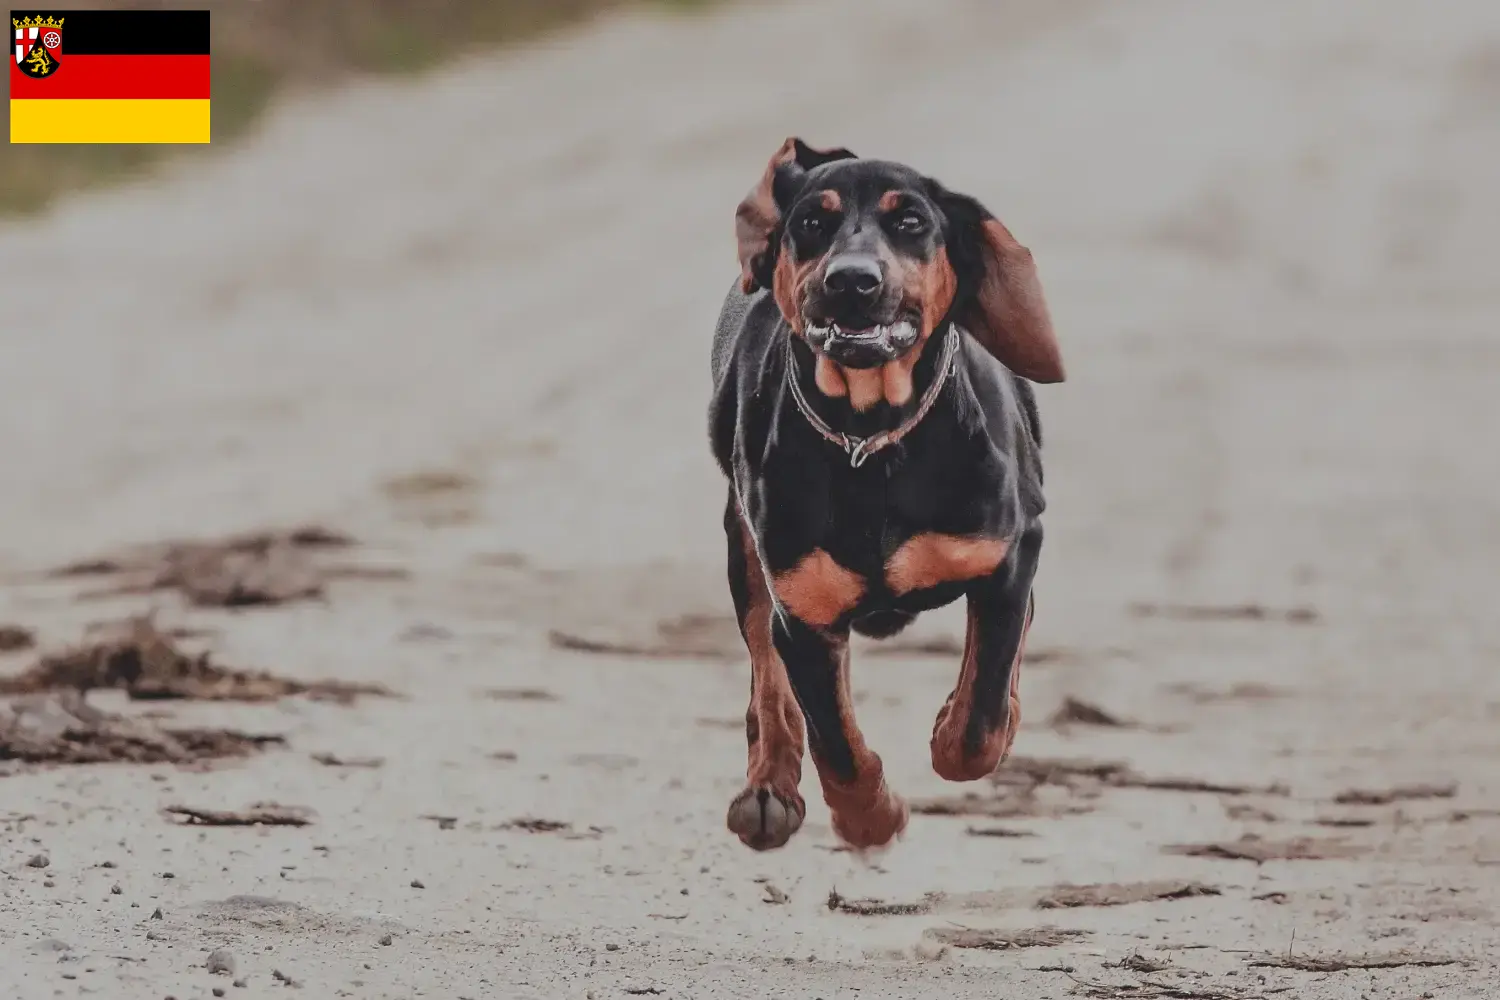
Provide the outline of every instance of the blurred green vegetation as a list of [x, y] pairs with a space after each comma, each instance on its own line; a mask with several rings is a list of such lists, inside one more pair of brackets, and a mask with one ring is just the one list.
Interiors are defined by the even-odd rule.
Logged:
[[[209, 147], [145, 145], [5, 145], [0, 153], [0, 214], [38, 213], [63, 192], [139, 176], [161, 160], [222, 146], [245, 134], [284, 88], [323, 86], [355, 73], [418, 73], [463, 55], [527, 40], [608, 9], [629, 5], [633, 0], [156, 0], [89, 0], [86, 9], [119, 8], [211, 9], [213, 140]], [[685, 12], [709, 6], [715, 0], [635, 0]], [[49, 10], [82, 9], [85, 5], [62, 4]]]

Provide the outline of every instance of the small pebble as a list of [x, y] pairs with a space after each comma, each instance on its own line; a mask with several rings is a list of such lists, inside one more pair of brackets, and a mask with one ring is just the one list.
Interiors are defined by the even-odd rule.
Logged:
[[112, 885], [110, 890], [111, 894], [116, 895], [121, 895], [123, 891], [121, 886], [117, 883]]
[[606, 950], [611, 952], [618, 951], [620, 947], [617, 943], [606, 943]]
[[226, 991], [220, 987], [216, 987], [211, 990], [212, 995], [215, 997], [223, 997], [226, 995]]
[[233, 981], [232, 985], [236, 988], [241, 989], [246, 988], [247, 984], [245, 979], [238, 979]]
[[417, 879], [413, 879], [410, 884], [412, 888], [422, 889], [426, 888], [423, 882]]
[[171, 872], [161, 872], [161, 877], [165, 879], [175, 879], [175, 873]]
[[50, 866], [50, 858], [45, 854], [36, 854], [27, 861], [26, 866], [36, 868], [46, 868]]
[[379, 938], [379, 944], [383, 946], [391, 946], [393, 943], [393, 935], [388, 933]]
[[51, 880], [45, 880], [43, 884], [45, 888], [51, 888], [55, 887], [55, 882]]
[[106, 860], [100, 864], [100, 867], [106, 869], [114, 869], [117, 865], [112, 861]]
[[211, 974], [226, 975], [233, 975], [236, 967], [236, 959], [232, 952], [227, 949], [217, 949], [209, 954], [206, 961], [206, 968]]
[[150, 919], [163, 919], [163, 913], [161, 908], [157, 907], [153, 912]]

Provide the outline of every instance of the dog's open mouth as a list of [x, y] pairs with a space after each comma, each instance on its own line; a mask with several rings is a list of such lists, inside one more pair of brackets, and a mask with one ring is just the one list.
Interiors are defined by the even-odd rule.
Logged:
[[845, 341], [852, 343], [875, 343], [887, 340], [903, 340], [915, 338], [915, 327], [908, 321], [903, 319], [889, 324], [880, 324], [859, 328], [847, 326], [834, 322], [824, 324], [808, 323], [807, 330], [809, 337], [822, 341], [834, 340]]
[[910, 320], [902, 318], [887, 324], [879, 324], [858, 328], [833, 322], [820, 323], [808, 321], [805, 328], [807, 340], [815, 348], [841, 364], [856, 368], [874, 367], [895, 359], [903, 354], [915, 344], [918, 338], [918, 327]]

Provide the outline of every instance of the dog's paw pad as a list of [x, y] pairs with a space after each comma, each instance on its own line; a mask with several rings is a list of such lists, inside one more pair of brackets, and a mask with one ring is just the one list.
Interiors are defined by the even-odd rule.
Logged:
[[804, 806], [800, 799], [788, 800], [767, 787], [748, 787], [730, 805], [727, 817], [727, 825], [748, 847], [761, 851], [783, 847], [801, 826], [804, 816]]

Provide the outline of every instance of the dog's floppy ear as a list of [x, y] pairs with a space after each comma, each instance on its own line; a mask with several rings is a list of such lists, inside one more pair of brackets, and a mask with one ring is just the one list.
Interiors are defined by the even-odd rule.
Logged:
[[1064, 365], [1031, 251], [1020, 244], [1003, 224], [973, 198], [948, 192], [933, 182], [934, 193], [949, 222], [948, 255], [962, 282], [966, 279], [970, 290], [956, 310], [953, 318], [1011, 371], [1036, 383], [1055, 383], [1065, 381]]
[[770, 286], [775, 254], [772, 238], [781, 220], [781, 204], [802, 174], [825, 163], [856, 157], [848, 149], [821, 150], [808, 146], [799, 138], [789, 136], [771, 158], [760, 181], [739, 204], [735, 217], [742, 290], [747, 293]]

